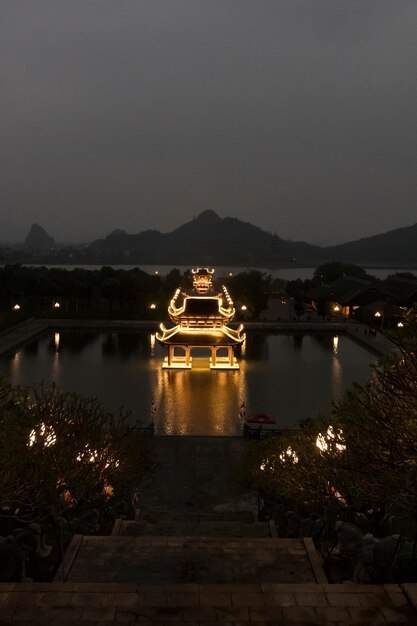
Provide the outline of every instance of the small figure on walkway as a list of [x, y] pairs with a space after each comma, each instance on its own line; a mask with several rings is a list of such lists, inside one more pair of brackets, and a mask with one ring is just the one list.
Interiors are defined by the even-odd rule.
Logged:
[[245, 401], [244, 403], [243, 401], [239, 409], [239, 416], [241, 419], [245, 419], [246, 417]]
[[134, 509], [140, 508], [139, 507], [139, 491], [140, 490], [136, 489], [132, 497], [132, 505]]
[[157, 409], [156, 405], [154, 401], [152, 401], [151, 407], [150, 411], [152, 419], [154, 417], [157, 411]]

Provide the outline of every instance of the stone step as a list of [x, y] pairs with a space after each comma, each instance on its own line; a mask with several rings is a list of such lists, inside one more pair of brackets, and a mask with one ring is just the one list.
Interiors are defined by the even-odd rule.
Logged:
[[103, 584], [95, 583], [0, 583], [0, 624], [24, 624], [28, 626], [47, 624], [51, 626], [66, 625], [88, 626], [123, 622], [145, 626], [168, 624], [199, 624], [203, 626], [227, 624], [233, 625], [316, 626], [324, 625], [351, 626], [370, 624], [385, 626], [397, 624], [417, 625], [416, 614], [408, 600], [416, 595], [417, 585], [387, 585], [275, 584], [271, 583], [240, 585], [200, 585], [196, 584], [172, 585]]
[[219, 521], [207, 522], [192, 521], [176, 522], [161, 520], [159, 522], [151, 523], [139, 520], [140, 521], [122, 521], [114, 526], [113, 534], [124, 536], [189, 536], [212, 537], [271, 537], [269, 524], [264, 523], [242, 524], [238, 522], [223, 522]]
[[264, 522], [255, 522], [254, 512], [248, 511], [219, 512], [191, 510], [181, 511], [163, 508], [138, 509], [136, 520], [116, 520], [112, 534], [123, 536], [180, 536], [235, 537], [270, 537], [275, 535], [271, 533], [271, 525]]
[[161, 520], [159, 522], [151, 523], [139, 520], [140, 521], [121, 521], [114, 526], [113, 533], [122, 536], [189, 536], [212, 537], [271, 537], [270, 526], [266, 523], [262, 523], [242, 524], [238, 522], [223, 522], [219, 521], [207, 522], [192, 521], [176, 522]]
[[286, 583], [323, 582], [325, 578], [312, 541], [307, 539], [239, 538], [178, 537], [122, 536], [89, 536], [75, 535], [66, 553], [64, 561], [56, 577], [56, 581], [65, 580], [72, 582], [129, 582], [141, 584], [150, 583], [158, 584], [169, 583], [257, 583], [261, 582]]
[[191, 510], [181, 510], [181, 511], [164, 508], [142, 508], [138, 519], [149, 522], [154, 522], [162, 519], [181, 522], [185, 520], [204, 522], [240, 522], [249, 524], [255, 522], [255, 517], [253, 511], [228, 511], [224, 512]]

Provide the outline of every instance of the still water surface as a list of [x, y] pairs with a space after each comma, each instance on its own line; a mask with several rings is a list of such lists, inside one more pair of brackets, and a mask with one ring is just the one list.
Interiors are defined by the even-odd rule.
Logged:
[[369, 375], [369, 365], [375, 361], [375, 356], [343, 335], [249, 333], [243, 355], [237, 354], [241, 367], [240, 371], [209, 371], [208, 366], [208, 352], [193, 352], [193, 370], [162, 370], [161, 366], [165, 351], [148, 332], [91, 332], [66, 330], [58, 332], [50, 332], [23, 346], [17, 351], [0, 358], [0, 374], [13, 384], [29, 385], [42, 381], [57, 383], [62, 389], [100, 398], [107, 410], [116, 411], [122, 406], [131, 411], [131, 421], [140, 418], [144, 424], [151, 422], [151, 404], [155, 402], [156, 410], [154, 421], [156, 433], [170, 435], [237, 435], [241, 433], [242, 424], [238, 414], [241, 403], [245, 401], [247, 413], [264, 412], [276, 416], [280, 427], [292, 427], [301, 419], [329, 411], [332, 399], [340, 397], [353, 381], [365, 382]]
[[[277, 278], [285, 280], [293, 280], [300, 279], [304, 280], [312, 278], [315, 271], [314, 267], [291, 267], [274, 269], [258, 267], [254, 268], [227, 266], [215, 266], [216, 277], [227, 276], [231, 273], [236, 274], [241, 272], [250, 271], [254, 269], [271, 275], [273, 278]], [[370, 275], [382, 280], [388, 276], [397, 272], [410, 272], [417, 275], [417, 268], [392, 267], [372, 268], [368, 269], [365, 265], [364, 267]], [[167, 275], [173, 268], [173, 266], [155, 265], [139, 265], [140, 269], [149, 274], [157, 273], [163, 276]], [[91, 270], [100, 270], [103, 265], [46, 265], [47, 268], [58, 268], [70, 271], [76, 268]], [[110, 266], [117, 270], [131, 270], [139, 266], [124, 264], [120, 265], [114, 264]], [[191, 267], [189, 266], [174, 266], [183, 273]], [[43, 267], [31, 264], [30, 267]]]

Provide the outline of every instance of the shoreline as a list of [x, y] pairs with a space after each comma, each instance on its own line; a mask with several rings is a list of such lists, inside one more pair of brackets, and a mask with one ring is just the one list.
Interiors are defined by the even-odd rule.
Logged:
[[[50, 329], [67, 328], [91, 330], [157, 330], [161, 321], [131, 320], [74, 319], [31, 319], [11, 328], [3, 330], [0, 334], [0, 356], [5, 354], [35, 338]], [[382, 357], [395, 353], [397, 346], [379, 332], [374, 336], [369, 335], [369, 329], [366, 325], [357, 323], [348, 320], [341, 322], [337, 321], [325, 322], [321, 321], [249, 322], [244, 324], [246, 331], [282, 332], [289, 333], [301, 332], [306, 333], [318, 332], [325, 333], [343, 333], [370, 351]]]

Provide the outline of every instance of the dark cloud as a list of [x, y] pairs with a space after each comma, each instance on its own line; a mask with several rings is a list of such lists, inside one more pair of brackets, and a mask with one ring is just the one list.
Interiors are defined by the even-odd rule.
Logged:
[[163, 0], [29, 1], [2, 0], [0, 7], [0, 56], [2, 97], [0, 102], [2, 190], [0, 221], [0, 239], [23, 238], [33, 220], [42, 223], [56, 239], [89, 239], [121, 226], [132, 233], [150, 227], [168, 231], [207, 208], [246, 220], [286, 237], [317, 242], [339, 242], [416, 222], [417, 56], [417, 3], [413, 0], [287, 0]]

